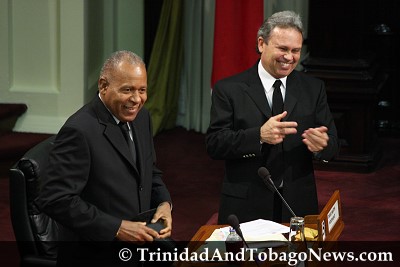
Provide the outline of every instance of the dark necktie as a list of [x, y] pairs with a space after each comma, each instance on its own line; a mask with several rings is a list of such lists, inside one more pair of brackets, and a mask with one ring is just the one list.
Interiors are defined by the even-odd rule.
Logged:
[[280, 80], [276, 80], [273, 85], [274, 89], [272, 103], [272, 115], [274, 116], [283, 112], [283, 99], [280, 88], [281, 82]]
[[[274, 146], [271, 150], [271, 154], [270, 154], [273, 159], [272, 163], [270, 167], [270, 171], [274, 178], [274, 182], [277, 187], [280, 187], [282, 183], [284, 171], [283, 147], [283, 142]], [[283, 112], [283, 99], [282, 94], [280, 88], [281, 84], [281, 80], [276, 80], [273, 85], [274, 89], [273, 95], [272, 112], [272, 117]]]
[[123, 122], [119, 122], [119, 124], [118, 124], [123, 134], [128, 145], [128, 146], [133, 158], [133, 161], [136, 165], [136, 152], [135, 145], [131, 138], [129, 134], [129, 131], [128, 124]]

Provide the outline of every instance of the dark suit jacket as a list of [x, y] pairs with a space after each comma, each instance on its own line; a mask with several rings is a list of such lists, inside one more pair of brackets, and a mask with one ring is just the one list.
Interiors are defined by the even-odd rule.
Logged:
[[156, 157], [153, 142], [151, 119], [147, 110], [143, 108], [131, 124], [136, 145], [138, 160], [137, 166], [134, 165], [122, 132], [109, 112], [97, 95], [93, 101], [83, 107], [68, 119], [57, 135], [54, 147], [49, 159], [49, 166], [43, 179], [43, 185], [37, 203], [43, 211], [59, 222], [66, 230], [63, 234], [65, 240], [109, 241], [114, 239], [122, 219], [130, 220], [139, 213], [158, 206], [162, 201], [171, 201], [170, 195], [162, 179], [162, 172], [155, 167]]
[[[213, 158], [225, 160], [225, 174], [222, 189], [219, 217], [219, 223], [226, 223], [226, 219], [229, 214], [236, 214], [241, 222], [262, 218], [272, 219], [273, 194], [263, 183], [257, 172], [262, 165], [271, 170], [276, 161], [275, 154], [271, 153], [275, 146], [267, 144], [260, 145], [260, 128], [271, 116], [271, 109], [266, 98], [264, 89], [258, 74], [257, 63], [251, 68], [239, 74], [217, 82], [212, 93], [211, 119], [206, 138], [207, 153]], [[336, 128], [327, 103], [327, 98], [323, 82], [294, 70], [287, 78], [287, 84], [284, 109], [289, 112], [283, 121], [294, 121], [298, 123], [297, 134], [285, 136], [283, 144], [284, 168], [285, 172], [282, 176], [284, 181], [283, 194], [291, 207], [298, 216], [318, 213], [317, 195], [312, 163], [313, 155], [302, 142], [301, 133], [311, 127], [328, 126], [329, 144], [318, 156], [321, 160], [329, 160], [338, 152], [338, 141]], [[291, 216], [284, 206], [283, 211], [284, 221], [288, 221]], [[280, 175], [276, 173], [271, 173], [272, 177]]]

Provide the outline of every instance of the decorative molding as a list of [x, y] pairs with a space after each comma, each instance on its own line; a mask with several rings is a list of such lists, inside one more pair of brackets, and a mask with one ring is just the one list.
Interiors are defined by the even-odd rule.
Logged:
[[8, 27], [9, 37], [8, 41], [9, 53], [9, 62], [10, 92], [32, 92], [55, 93], [60, 90], [60, 17], [59, 15], [60, 3], [59, 1], [46, 0], [48, 1], [9, 1], [9, 8]]
[[31, 115], [27, 114], [22, 116], [17, 122], [13, 130], [13, 131], [18, 132], [24, 132], [41, 133], [56, 134], [65, 122], [67, 119], [67, 117], [51, 117], [47, 116]]

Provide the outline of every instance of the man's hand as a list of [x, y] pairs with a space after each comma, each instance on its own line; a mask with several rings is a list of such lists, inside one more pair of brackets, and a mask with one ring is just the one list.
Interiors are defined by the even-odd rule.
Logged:
[[123, 220], [116, 236], [117, 240], [134, 242], [140, 244], [147, 242], [151, 242], [155, 239], [159, 239], [166, 238], [171, 236], [172, 226], [171, 205], [167, 202], [162, 202], [158, 207], [152, 219], [151, 223], [155, 223], [161, 219], [164, 223], [165, 227], [158, 233], [154, 230], [146, 226], [146, 222], [135, 222]]
[[287, 110], [282, 113], [272, 117], [266, 122], [262, 126], [260, 130], [260, 141], [266, 143], [275, 145], [282, 142], [286, 135], [291, 134], [297, 134], [297, 122], [293, 122], [289, 121], [285, 122], [280, 122], [287, 114]]
[[327, 133], [328, 129], [327, 127], [323, 126], [316, 128], [310, 128], [304, 131], [302, 135], [303, 139], [303, 143], [307, 146], [308, 150], [314, 153], [318, 152], [324, 149], [328, 144], [329, 138]]
[[164, 228], [158, 233], [160, 234], [159, 238], [166, 238], [171, 236], [172, 227], [172, 223], [171, 206], [169, 202], [163, 202], [158, 206], [156, 211], [151, 222], [151, 223], [155, 223], [159, 220], [161, 219], [163, 221], [165, 228]]
[[119, 229], [116, 238], [122, 241], [126, 241], [135, 242], [139, 244], [143, 244], [145, 242], [151, 242], [156, 238], [160, 238], [160, 235], [154, 230], [148, 227], [147, 227], [145, 222], [135, 222], [124, 220], [123, 220]]

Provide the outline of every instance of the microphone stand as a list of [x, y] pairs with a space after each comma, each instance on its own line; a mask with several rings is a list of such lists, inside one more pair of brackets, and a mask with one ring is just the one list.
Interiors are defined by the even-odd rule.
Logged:
[[[228, 222], [229, 224], [236, 232], [241, 238], [247, 248], [250, 249], [249, 245], [248, 244], [244, 238], [242, 231], [241, 232], [239, 221], [236, 215], [231, 214], [231, 215], [228, 216]], [[256, 262], [257, 267], [260, 267], [259, 263], [256, 258], [255, 260], [255, 264]]]
[[[275, 185], [268, 170], [264, 167], [260, 167], [258, 171], [259, 176], [260, 176], [268, 188], [269, 186], [267, 182], [271, 185], [274, 190], [278, 195], [289, 211], [292, 215], [293, 217], [297, 217], [297, 216], [286, 201], [281, 194]], [[304, 227], [303, 229], [303, 233], [302, 233], [304, 240], [305, 249], [306, 251], [308, 250], [308, 246], [305, 235], [304, 231]], [[308, 265], [306, 261], [305, 263], [306, 267]], [[289, 242], [291, 242], [290, 239]]]
[[282, 201], [288, 209], [292, 215], [293, 217], [297, 217], [297, 216], [290, 207], [289, 205], [283, 197], [275, 185], [273, 181], [269, 175], [268, 180], [272, 185], [274, 189], [274, 190], [278, 195], [280, 197]]

